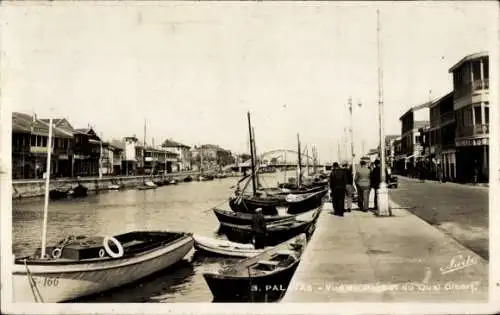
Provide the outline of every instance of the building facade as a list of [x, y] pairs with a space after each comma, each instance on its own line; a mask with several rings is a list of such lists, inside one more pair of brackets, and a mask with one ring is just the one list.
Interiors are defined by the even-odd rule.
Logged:
[[170, 139], [166, 139], [161, 146], [167, 151], [177, 155], [178, 159], [176, 163], [176, 168], [180, 171], [184, 171], [191, 170], [192, 166], [192, 160], [191, 147], [178, 142], [174, 141]]
[[159, 148], [147, 147], [144, 152], [144, 174], [159, 174], [170, 173], [179, 171], [178, 167], [178, 163], [179, 157], [177, 153], [170, 152], [163, 148]]
[[98, 176], [100, 170], [101, 148], [102, 144], [100, 138], [94, 130], [90, 127], [86, 128], [78, 129], [74, 129], [73, 153], [74, 153], [72, 162], [73, 176]]
[[444, 178], [451, 181], [455, 180], [457, 171], [456, 166], [455, 133], [456, 128], [454, 112], [453, 97], [453, 91], [432, 102], [430, 106], [430, 125], [428, 138], [429, 140], [429, 155], [435, 164], [440, 164]]
[[[48, 152], [47, 145], [49, 129], [49, 123], [37, 118], [37, 116], [14, 112], [12, 115], [12, 179], [42, 179], [44, 174], [47, 170], [47, 156]], [[73, 134], [63, 129], [57, 127], [57, 120], [54, 120], [52, 127], [52, 137], [51, 166], [50, 175], [54, 177], [57, 176], [70, 176], [71, 170], [67, 159], [71, 159]]]
[[399, 159], [395, 161], [397, 171], [401, 174], [411, 174], [416, 166], [417, 161], [422, 158], [423, 158], [424, 154], [423, 146], [421, 142], [421, 130], [429, 126], [429, 108], [430, 102], [425, 103], [411, 108], [400, 117], [401, 125], [401, 143], [400, 151], [398, 155]]
[[458, 182], [471, 181], [476, 173], [479, 181], [488, 181], [489, 167], [489, 60], [487, 51], [465, 56], [448, 71], [453, 74], [453, 97], [454, 113], [456, 124], [455, 138], [456, 154], [456, 176]]

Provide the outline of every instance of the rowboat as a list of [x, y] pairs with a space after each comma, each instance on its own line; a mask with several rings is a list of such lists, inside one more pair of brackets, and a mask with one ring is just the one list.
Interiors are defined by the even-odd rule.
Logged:
[[154, 182], [150, 181], [146, 181], [143, 183], [144, 184], [137, 187], [139, 190], [143, 190], [156, 189], [158, 187]]
[[242, 260], [223, 268], [216, 272], [208, 272], [203, 274], [204, 278], [212, 293], [215, 302], [251, 301], [252, 302], [273, 302], [278, 300], [283, 296], [298, 265], [307, 243], [305, 234], [301, 234], [276, 246], [266, 250], [258, 255]]
[[116, 184], [111, 184], [109, 185], [108, 186], [108, 190], [120, 190], [122, 187], [122, 185]]
[[13, 294], [14, 302], [61, 302], [101, 292], [133, 282], [170, 266], [182, 259], [192, 248], [194, 241], [190, 233], [173, 232], [135, 231], [110, 237], [68, 237], [56, 245], [47, 247], [47, 257], [42, 259], [40, 255], [40, 249], [37, 249], [34, 255], [15, 259], [13, 270]]
[[51, 190], [50, 189], [49, 196], [52, 201], [53, 200], [63, 199], [68, 197], [68, 194], [69, 190], [55, 189]]
[[88, 194], [88, 188], [80, 184], [79, 183], [76, 187], [68, 191], [68, 195], [75, 198], [84, 197], [86, 197]]
[[262, 253], [265, 249], [255, 249], [253, 244], [246, 243], [246, 244], [228, 241], [229, 240], [216, 239], [198, 235], [194, 235], [194, 248], [199, 251], [212, 254], [231, 257], [252, 257]]

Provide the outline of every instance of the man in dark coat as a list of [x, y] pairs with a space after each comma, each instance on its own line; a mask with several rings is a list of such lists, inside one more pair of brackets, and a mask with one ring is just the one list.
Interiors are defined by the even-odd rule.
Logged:
[[330, 176], [330, 187], [332, 194], [332, 202], [335, 215], [340, 216], [344, 216], [344, 206], [346, 191], [346, 186], [348, 182], [346, 171], [343, 169], [339, 168], [339, 163], [335, 162], [332, 169]]
[[[373, 189], [374, 193], [374, 209], [378, 209], [378, 189], [380, 188], [381, 178], [380, 165], [380, 161], [376, 159], [375, 164], [375, 165], [371, 172], [370, 177], [370, 188]], [[387, 177], [387, 172], [386, 175]]]
[[261, 249], [265, 247], [267, 232], [267, 228], [264, 216], [263, 216], [261, 208], [257, 208], [253, 214], [252, 217], [252, 228], [254, 244], [255, 249]]

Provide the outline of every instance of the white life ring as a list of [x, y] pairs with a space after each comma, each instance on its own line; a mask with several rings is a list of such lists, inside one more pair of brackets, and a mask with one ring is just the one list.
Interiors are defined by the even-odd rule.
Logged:
[[[119, 241], [115, 238], [111, 236], [106, 236], [103, 241], [103, 245], [108, 255], [114, 258], [119, 258], [123, 256], [124, 252], [123, 247]], [[118, 253], [113, 252], [109, 246], [109, 241], [112, 241], [118, 249]]]
[[52, 258], [57, 259], [61, 257], [62, 252], [60, 248], [57, 248], [53, 249], [52, 253], [50, 254], [52, 254]]

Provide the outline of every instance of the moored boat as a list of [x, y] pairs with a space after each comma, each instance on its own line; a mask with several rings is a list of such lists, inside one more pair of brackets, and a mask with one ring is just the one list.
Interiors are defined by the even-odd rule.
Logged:
[[68, 193], [69, 196], [76, 198], [84, 197], [88, 196], [88, 188], [80, 184], [78, 184], [75, 188], [71, 189]]
[[69, 190], [58, 189], [54, 189], [49, 191], [49, 198], [53, 200], [63, 199], [68, 197], [68, 194]]
[[284, 294], [297, 267], [306, 246], [306, 236], [301, 234], [261, 253], [257, 255], [237, 262], [216, 272], [208, 272], [203, 274], [204, 278], [212, 293], [215, 302], [231, 302], [235, 301], [246, 302], [273, 302], [279, 300]]
[[240, 243], [228, 241], [229, 240], [216, 239], [198, 235], [194, 235], [194, 247], [196, 250], [211, 254], [230, 257], [252, 257], [261, 253], [265, 250], [263, 249], [255, 249], [253, 244], [247, 243]]
[[93, 294], [130, 283], [166, 268], [181, 260], [192, 248], [194, 242], [191, 234], [178, 232], [136, 231], [110, 237], [79, 237], [67, 238], [55, 246], [46, 247], [48, 256], [41, 259], [40, 248], [36, 251], [34, 256], [17, 258], [14, 263], [13, 270], [13, 298], [15, 302], [61, 302]]
[[[273, 246], [285, 241], [302, 233], [305, 233], [309, 237], [314, 229], [317, 217], [322, 209], [318, 208], [313, 211], [315, 213], [311, 217], [311, 219], [303, 220], [299, 220], [296, 218], [287, 219], [266, 223], [267, 227], [267, 233], [265, 242], [266, 246]], [[220, 225], [220, 232], [226, 236], [229, 241], [241, 243], [250, 243], [253, 238], [252, 225], [243, 225], [221, 222]]]
[[144, 190], [155, 189], [158, 187], [154, 182], [150, 181], [145, 181], [141, 186], [140, 184], [137, 188], [140, 190]]
[[[251, 224], [252, 218], [252, 214], [248, 213], [229, 211], [217, 208], [214, 208], [213, 211], [220, 223], [224, 222], [229, 223], [246, 225], [247, 224]], [[276, 215], [264, 215], [265, 222], [271, 222], [288, 218], [292, 218], [294, 216], [290, 214], [280, 214]]]

